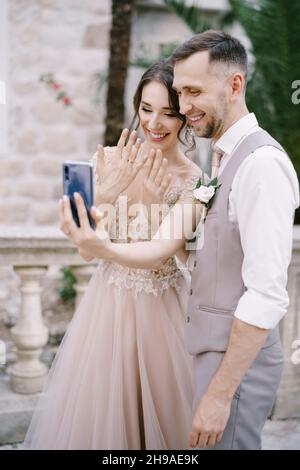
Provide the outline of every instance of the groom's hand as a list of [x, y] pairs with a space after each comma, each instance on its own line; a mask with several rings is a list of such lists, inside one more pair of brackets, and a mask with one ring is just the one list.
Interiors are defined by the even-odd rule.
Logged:
[[231, 400], [225, 398], [221, 398], [206, 392], [206, 393], [199, 402], [194, 416], [191, 433], [190, 432], [189, 443], [191, 448], [199, 447], [198, 448], [212, 447], [221, 440], [225, 427], [229, 418], [231, 405]]

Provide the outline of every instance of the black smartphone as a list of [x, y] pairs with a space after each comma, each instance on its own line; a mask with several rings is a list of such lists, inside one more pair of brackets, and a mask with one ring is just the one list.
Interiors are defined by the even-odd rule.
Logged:
[[94, 202], [93, 185], [93, 168], [91, 162], [69, 161], [63, 162], [63, 194], [69, 196], [73, 218], [79, 228], [80, 224], [77, 209], [74, 197], [75, 192], [79, 193], [83, 199], [87, 212], [90, 224], [93, 229], [96, 229], [95, 224], [90, 214], [90, 210]]

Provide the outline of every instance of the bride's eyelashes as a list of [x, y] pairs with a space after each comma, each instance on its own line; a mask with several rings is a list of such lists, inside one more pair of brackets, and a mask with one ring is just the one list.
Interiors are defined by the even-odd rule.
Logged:
[[[172, 113], [165, 113], [164, 115], [168, 117], [176, 117], [176, 115]], [[142, 109], [141, 107], [142, 111], [150, 113], [151, 111], [152, 113], [152, 110], [142, 107]]]

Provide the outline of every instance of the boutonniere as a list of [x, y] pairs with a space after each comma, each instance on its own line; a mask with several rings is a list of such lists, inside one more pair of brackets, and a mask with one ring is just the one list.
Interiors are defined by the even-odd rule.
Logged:
[[202, 222], [204, 222], [208, 211], [211, 206], [214, 197], [218, 189], [221, 185], [219, 182], [217, 177], [215, 177], [206, 184], [202, 178], [199, 179], [193, 192], [194, 200], [197, 204], [199, 202], [203, 205], [202, 218], [201, 216]]
[[207, 176], [207, 179], [203, 174], [203, 178], [199, 178], [199, 179], [193, 191], [194, 202], [198, 204], [199, 202], [202, 204], [202, 208], [201, 217], [199, 222], [194, 233], [194, 238], [190, 240], [186, 246], [187, 250], [197, 250], [201, 248], [201, 239], [203, 241], [203, 236], [199, 237], [204, 230], [204, 224], [206, 217], [208, 211], [211, 206], [214, 197], [218, 189], [221, 185], [216, 177], [210, 180]]

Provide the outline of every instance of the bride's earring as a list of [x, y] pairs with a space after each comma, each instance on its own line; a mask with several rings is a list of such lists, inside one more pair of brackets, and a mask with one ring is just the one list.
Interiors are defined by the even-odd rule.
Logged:
[[185, 132], [185, 139], [188, 145], [192, 146], [194, 144], [195, 140], [195, 136], [193, 128], [191, 126], [187, 126]]

